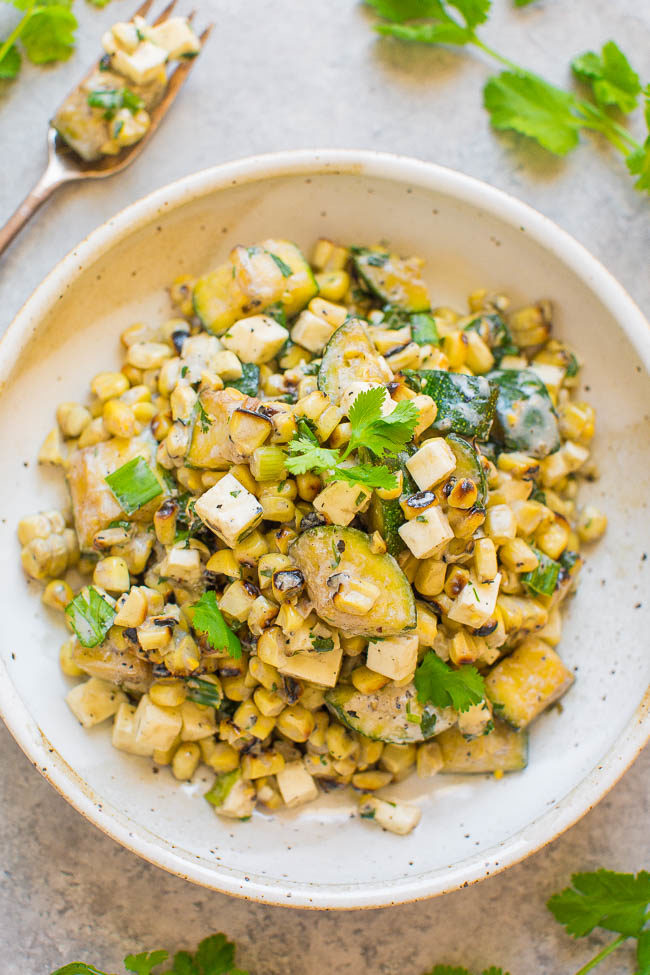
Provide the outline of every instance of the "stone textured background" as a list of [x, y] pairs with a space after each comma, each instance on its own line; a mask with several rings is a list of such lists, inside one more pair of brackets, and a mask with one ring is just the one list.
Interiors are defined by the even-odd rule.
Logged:
[[[197, 21], [215, 20], [216, 32], [169, 117], [146, 154], [127, 173], [101, 184], [68, 187], [46, 206], [0, 263], [0, 324], [3, 329], [39, 281], [74, 244], [116, 211], [156, 187], [198, 169], [249, 154], [298, 147], [357, 147], [393, 151], [438, 162], [486, 180], [535, 206], [578, 238], [610, 269], [645, 310], [650, 306], [648, 202], [636, 194], [622, 164], [606, 146], [590, 138], [568, 160], [558, 160], [515, 136], [494, 134], [481, 105], [481, 87], [490, 70], [481, 57], [462, 51], [406, 47], [373, 35], [367, 10], [352, 0], [255, 0], [255, 4], [202, 0]], [[344, 975], [418, 975], [438, 960], [475, 967], [498, 963], [516, 975], [558, 975], [575, 971], [593, 952], [565, 936], [543, 906], [548, 896], [566, 883], [572, 870], [602, 866], [631, 871], [648, 864], [648, 753], [642, 757], [601, 804], [563, 837], [524, 863], [478, 886], [427, 902], [373, 912], [311, 913], [251, 904], [206, 891], [161, 872], [117, 846], [79, 816], [32, 769], [4, 729], [0, 729], [0, 968], [5, 975], [42, 975], [75, 958], [115, 970], [128, 949], [193, 947], [204, 934], [223, 929], [240, 944], [239, 963], [257, 975], [320, 975], [334, 970]], [[494, 0], [494, 13], [483, 33], [488, 43], [556, 82], [567, 83], [569, 58], [612, 37], [627, 51], [646, 81], [650, 75], [650, 6], [637, 0], [543, 0], [519, 11], [507, 0]], [[81, 40], [72, 60], [49, 70], [27, 67], [14, 85], [0, 82], [0, 222], [7, 217], [36, 180], [44, 163], [45, 124], [56, 106], [95, 55], [101, 30], [132, 11], [128, 0], [117, 0], [101, 12], [77, 2]], [[603, 975], [633, 971], [632, 956], [621, 951], [602, 966]], [[0, 37], [11, 14], [0, 10]]]

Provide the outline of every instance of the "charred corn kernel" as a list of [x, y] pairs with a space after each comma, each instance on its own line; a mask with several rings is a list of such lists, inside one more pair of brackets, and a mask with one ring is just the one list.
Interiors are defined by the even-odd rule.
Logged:
[[329, 398], [323, 393], [319, 391], [315, 391], [299, 399], [294, 408], [294, 415], [304, 417], [316, 422], [321, 415], [331, 404]]
[[568, 544], [568, 540], [570, 527], [566, 519], [561, 515], [555, 514], [554, 520], [549, 524], [540, 526], [535, 535], [535, 542], [537, 547], [545, 554], [554, 559], [558, 559]]
[[418, 438], [429, 428], [436, 418], [438, 410], [437, 404], [433, 398], [425, 394], [418, 394], [410, 401], [415, 405], [419, 412], [417, 423], [414, 430], [414, 437]]
[[182, 781], [187, 781], [192, 778], [199, 764], [201, 757], [201, 753], [199, 745], [195, 742], [184, 742], [175, 750], [171, 763], [171, 767], [172, 773], [177, 780]]
[[126, 562], [123, 558], [115, 556], [110, 556], [97, 562], [93, 575], [93, 582], [97, 585], [102, 587], [112, 593], [122, 593], [127, 591], [130, 587], [130, 583], [129, 570]]
[[415, 632], [417, 634], [420, 647], [432, 647], [437, 633], [437, 618], [434, 612], [424, 603], [420, 601], [416, 601], [417, 623]]
[[335, 449], [338, 449], [350, 442], [352, 431], [352, 425], [348, 422], [340, 422], [330, 436], [329, 441], [330, 446]]
[[59, 664], [62, 671], [66, 676], [73, 677], [78, 677], [84, 675], [84, 671], [78, 666], [75, 659], [77, 650], [80, 644], [75, 636], [71, 637], [62, 644], [59, 651]]
[[188, 275], [181, 275], [175, 279], [170, 288], [170, 297], [173, 303], [181, 312], [185, 316], [190, 317], [194, 314], [193, 305], [193, 295], [194, 279]]
[[312, 502], [322, 488], [322, 482], [319, 476], [311, 472], [296, 475], [296, 483], [298, 496], [303, 500], [307, 502]]
[[263, 715], [258, 709], [254, 701], [249, 699], [245, 701], [238, 707], [233, 716], [233, 722], [243, 733], [251, 735], [259, 740], [263, 740], [269, 736], [275, 727], [275, 718], [267, 715]]
[[471, 329], [463, 333], [467, 341], [467, 346], [465, 360], [464, 364], [476, 375], [480, 375], [488, 372], [493, 368], [495, 360], [489, 347], [486, 343], [476, 331]]
[[578, 522], [577, 531], [580, 540], [587, 543], [595, 541], [603, 535], [607, 527], [607, 517], [596, 507], [592, 505], [588, 505], [581, 511]]
[[122, 396], [129, 388], [129, 381], [125, 375], [121, 372], [104, 372], [96, 375], [91, 383], [91, 389], [94, 395], [102, 402]]
[[523, 500], [513, 501], [510, 506], [514, 513], [517, 527], [517, 533], [525, 537], [529, 537], [534, 534], [543, 520], [549, 520], [550, 514], [548, 510], [544, 505], [537, 501]]
[[120, 338], [123, 345], [127, 348], [136, 342], [146, 341], [152, 337], [152, 327], [145, 323], [137, 322], [128, 327], [121, 333]]
[[324, 410], [315, 423], [315, 431], [318, 438], [321, 442], [326, 441], [338, 426], [343, 418], [343, 411], [336, 406], [332, 405]]
[[362, 666], [355, 669], [351, 675], [351, 680], [354, 687], [362, 694], [371, 694], [376, 692], [389, 683], [389, 678], [370, 670], [367, 666]]
[[286, 370], [295, 369], [303, 363], [311, 360], [311, 353], [299, 344], [290, 344], [284, 353], [278, 353], [278, 364], [281, 369]]
[[472, 508], [477, 501], [478, 493], [478, 489], [474, 480], [470, 478], [463, 478], [457, 479], [453, 478], [447, 483], [452, 487], [447, 496], [447, 502], [452, 507], [465, 510]]
[[295, 742], [303, 742], [307, 740], [314, 729], [315, 723], [315, 719], [313, 713], [304, 708], [299, 703], [286, 708], [276, 719], [276, 725], [278, 730], [289, 739]]
[[455, 599], [465, 587], [468, 583], [470, 578], [469, 571], [461, 565], [453, 565], [448, 567], [444, 587], [444, 591], [450, 598]]
[[151, 427], [154, 437], [160, 442], [165, 440], [171, 429], [172, 423], [171, 414], [165, 413], [157, 412], [151, 420]]
[[179, 505], [177, 501], [168, 497], [162, 503], [154, 515], [153, 520], [155, 534], [157, 539], [162, 545], [169, 546], [173, 545], [176, 536], [177, 524], [177, 519], [179, 511]]
[[374, 770], [356, 772], [352, 777], [352, 785], [356, 788], [365, 791], [373, 791], [381, 788], [389, 784], [393, 779], [393, 775], [390, 771]]
[[155, 623], [153, 619], [148, 619], [137, 628], [137, 637], [140, 645], [144, 651], [167, 650], [172, 639], [172, 630], [171, 626], [162, 626]]
[[285, 760], [282, 754], [275, 750], [267, 750], [258, 755], [247, 754], [242, 757], [241, 764], [242, 773], [243, 777], [250, 780], [254, 780], [277, 774], [285, 767]]
[[222, 684], [225, 696], [230, 700], [243, 702], [248, 700], [252, 696], [253, 692], [252, 688], [248, 687], [243, 676], [235, 676], [231, 677], [222, 677]]
[[104, 426], [112, 436], [130, 438], [134, 436], [136, 428], [136, 424], [135, 417], [132, 410], [129, 406], [118, 399], [110, 399], [104, 404], [103, 415]]
[[382, 768], [396, 776], [402, 777], [415, 763], [417, 752], [416, 746], [413, 744], [400, 745], [396, 744], [387, 744], [382, 753], [379, 764]]
[[249, 671], [258, 683], [268, 690], [274, 690], [279, 685], [280, 681], [277, 669], [265, 663], [258, 656], [251, 656], [249, 660]]
[[279, 608], [277, 603], [273, 602], [261, 594], [255, 600], [250, 610], [247, 620], [248, 626], [253, 636], [260, 636], [263, 631], [270, 625], [278, 614]]
[[146, 595], [144, 591], [141, 587], [132, 587], [129, 592], [122, 595], [117, 602], [116, 607], [117, 612], [115, 617], [114, 624], [118, 626], [127, 627], [139, 627], [144, 621], [148, 613], [148, 603]]
[[58, 426], [50, 431], [45, 438], [38, 453], [38, 463], [45, 464], [63, 465], [65, 460], [65, 450], [61, 436], [61, 432]]
[[503, 544], [499, 550], [499, 557], [503, 564], [509, 569], [519, 573], [534, 571], [539, 564], [539, 560], [533, 549], [520, 538], [515, 538]]
[[170, 405], [173, 419], [181, 421], [185, 423], [189, 422], [195, 409], [198, 397], [196, 392], [191, 386], [183, 384], [175, 387], [170, 396]]
[[279, 446], [268, 445], [256, 448], [253, 452], [250, 459], [250, 473], [258, 482], [275, 482], [285, 479], [287, 475], [285, 466], [286, 452]]
[[457, 666], [474, 662], [478, 658], [479, 650], [472, 636], [464, 630], [460, 630], [452, 637], [449, 648], [450, 658], [451, 662]]
[[357, 766], [360, 771], [363, 771], [380, 760], [384, 747], [384, 742], [371, 739], [362, 735], [358, 735], [359, 750], [357, 758]]
[[289, 522], [294, 519], [296, 511], [293, 501], [280, 497], [266, 496], [259, 499], [263, 510], [263, 518], [270, 521], [279, 522]]
[[184, 458], [187, 452], [190, 441], [190, 429], [179, 422], [174, 422], [171, 427], [164, 442], [167, 452], [172, 459], [177, 458]]
[[468, 539], [485, 523], [485, 513], [482, 508], [474, 507], [468, 510], [449, 508], [447, 514], [449, 524], [456, 538]]
[[356, 762], [354, 758], [336, 760], [332, 761], [332, 767], [335, 773], [345, 782], [349, 782], [356, 768]]
[[141, 384], [134, 385], [120, 396], [121, 401], [133, 407], [137, 404], [151, 403], [152, 397], [151, 390], [146, 386]]
[[319, 711], [314, 714], [314, 727], [308, 739], [310, 747], [320, 750], [326, 749], [326, 733], [329, 726], [329, 719], [328, 714], [324, 711]]
[[395, 486], [390, 488], [380, 488], [376, 489], [377, 496], [383, 500], [393, 500], [400, 497], [403, 491], [403, 474], [402, 470], [398, 470], [395, 474]]
[[260, 487], [251, 474], [249, 466], [245, 464], [238, 464], [231, 468], [229, 473], [233, 476], [249, 491], [256, 496], [259, 493]]
[[549, 338], [552, 309], [549, 301], [543, 301], [533, 306], [527, 306], [509, 315], [509, 324], [515, 343], [521, 348], [527, 348], [544, 343]]
[[340, 639], [341, 645], [346, 656], [353, 657], [359, 656], [366, 649], [367, 641], [363, 636], [344, 636], [341, 632]]
[[297, 485], [293, 478], [289, 477], [278, 481], [270, 481], [259, 485], [258, 493], [260, 500], [264, 497], [282, 497], [286, 499], [293, 500], [297, 497]]
[[274, 404], [274, 411], [271, 418], [273, 427], [270, 439], [271, 444], [285, 444], [290, 442], [296, 434], [297, 430], [297, 426], [295, 418], [288, 408], [284, 408], [284, 404]]
[[497, 466], [499, 470], [506, 472], [517, 478], [526, 478], [528, 479], [536, 477], [540, 469], [540, 462], [521, 452], [514, 451], [512, 452], [504, 452], [500, 454], [497, 460]]
[[268, 417], [239, 407], [232, 414], [228, 423], [228, 435], [233, 444], [244, 454], [251, 453], [254, 449], [263, 445], [272, 432], [272, 425]]
[[257, 567], [259, 583], [260, 588], [263, 590], [271, 587], [274, 573], [280, 571], [291, 568], [295, 564], [291, 558], [278, 552], [269, 552], [260, 557]]
[[588, 443], [593, 436], [595, 428], [595, 411], [589, 404], [582, 402], [574, 402], [570, 401], [559, 407], [559, 428], [562, 436], [580, 444]]
[[165, 360], [158, 372], [154, 371], [153, 376], [152, 388], [164, 397], [169, 399], [182, 377], [181, 373], [183, 368], [181, 360], [178, 356]]
[[275, 718], [285, 709], [285, 700], [271, 688], [267, 688], [263, 686], [259, 686], [254, 689], [253, 699], [257, 708], [264, 717]]
[[145, 342], [137, 342], [130, 345], [127, 351], [127, 362], [135, 367], [146, 371], [159, 369], [167, 359], [171, 358], [173, 353], [169, 346], [164, 343], [143, 341]]
[[186, 686], [184, 682], [180, 680], [171, 678], [164, 678], [154, 682], [148, 691], [150, 699], [158, 706], [165, 707], [176, 707], [182, 704], [186, 699]]
[[456, 330], [446, 334], [442, 340], [442, 349], [449, 362], [451, 370], [457, 370], [465, 364], [468, 346], [467, 341], [467, 333], [459, 330]]
[[202, 761], [217, 773], [227, 773], [235, 770], [239, 767], [240, 761], [240, 756], [238, 751], [229, 744], [225, 742], [217, 741], [211, 737], [202, 739], [198, 742], [201, 753]]
[[268, 544], [264, 536], [256, 529], [242, 541], [237, 544], [232, 551], [235, 558], [238, 563], [252, 567], [257, 565], [262, 556], [268, 553]]
[[300, 699], [301, 706], [312, 712], [325, 705], [325, 691], [317, 686], [305, 684]]
[[46, 586], [43, 592], [42, 599], [43, 603], [51, 608], [61, 611], [64, 611], [66, 607], [73, 599], [73, 591], [67, 582], [61, 579], [52, 579]]
[[444, 763], [440, 746], [437, 742], [429, 742], [419, 746], [417, 751], [416, 762], [416, 770], [418, 777], [423, 778], [433, 776], [442, 769]]
[[[92, 417], [90, 411], [85, 407], [77, 403], [71, 402], [66, 402], [59, 405], [56, 411], [57, 422], [64, 436], [68, 438], [74, 438], [79, 437], [91, 421]], [[125, 382], [128, 387], [128, 383], [125, 378]]]
[[373, 327], [371, 334], [372, 340], [377, 351], [384, 355], [399, 347], [404, 346], [411, 342], [412, 336], [411, 326], [407, 325], [399, 329], [393, 329], [377, 327]]
[[349, 256], [349, 252], [346, 248], [336, 245], [328, 239], [322, 238], [318, 240], [313, 252], [311, 263], [317, 272], [328, 270], [341, 270], [345, 265]]
[[142, 383], [142, 371], [127, 363], [122, 366], [121, 371], [123, 375], [125, 375], [131, 386], [136, 386]]
[[241, 565], [236, 559], [232, 551], [226, 549], [215, 552], [208, 561], [206, 565], [206, 570], [213, 573], [226, 575], [229, 579], [241, 579], [242, 575]]
[[316, 281], [319, 287], [319, 296], [324, 300], [334, 302], [342, 301], [350, 286], [350, 278], [346, 271], [342, 270], [334, 270], [320, 272], [315, 275]]
[[414, 585], [418, 592], [425, 596], [434, 596], [439, 594], [443, 589], [445, 581], [446, 567], [445, 563], [434, 558], [429, 558], [419, 562], [414, 580]]
[[325, 743], [330, 754], [334, 759], [338, 761], [347, 759], [357, 755], [359, 751], [359, 743], [342, 725], [336, 724], [332, 724], [328, 726], [325, 735]]
[[176, 476], [181, 486], [191, 493], [195, 494], [199, 494], [203, 493], [203, 486], [201, 471], [182, 466], [176, 470]]
[[277, 782], [276, 777], [262, 777], [254, 781], [256, 792], [256, 800], [270, 810], [275, 810], [281, 808], [284, 804]]
[[482, 583], [493, 581], [497, 573], [497, 562], [496, 549], [494, 543], [490, 538], [485, 537], [476, 540], [474, 548], [473, 557], [475, 571], [478, 581]]

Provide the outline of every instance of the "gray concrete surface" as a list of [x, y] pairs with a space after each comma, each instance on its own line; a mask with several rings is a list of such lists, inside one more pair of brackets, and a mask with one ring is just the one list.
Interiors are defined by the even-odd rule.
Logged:
[[[484, 179], [535, 206], [572, 233], [609, 267], [645, 310], [650, 306], [648, 203], [635, 192], [622, 164], [607, 147], [589, 138], [569, 160], [557, 160], [514, 136], [493, 134], [481, 106], [481, 88], [489, 69], [481, 58], [459, 51], [406, 47], [372, 36], [367, 11], [352, 0], [257, 0], [254, 5], [201, 0], [198, 21], [216, 20], [215, 37], [150, 150], [126, 173], [101, 185], [68, 187], [27, 228], [0, 265], [0, 326], [4, 328], [41, 278], [78, 240], [116, 211], [155, 187], [205, 166], [257, 152], [319, 146], [376, 148], [430, 159]], [[473, 966], [501, 964], [515, 975], [569, 975], [589, 957], [589, 946], [566, 937], [543, 907], [548, 895], [565, 884], [572, 870], [606, 866], [630, 871], [648, 864], [648, 754], [641, 758], [597, 809], [556, 842], [526, 862], [474, 888], [423, 903], [370, 913], [316, 914], [248, 904], [196, 888], [138, 860], [86, 823], [38, 776], [2, 728], [0, 738], [0, 966], [3, 975], [41, 975], [77, 957], [115, 971], [127, 949], [191, 946], [212, 930], [224, 930], [240, 944], [239, 962], [256, 975], [320, 975], [335, 970], [344, 975], [418, 975], [438, 960]], [[508, 0], [494, 0], [494, 14], [483, 35], [496, 47], [557, 82], [567, 82], [569, 58], [614, 36], [647, 80], [650, 75], [650, 7], [635, 0], [545, 0], [516, 11]], [[4, 220], [35, 181], [43, 165], [45, 125], [54, 108], [94, 55], [101, 29], [132, 10], [127, 0], [117, 0], [102, 12], [78, 2], [80, 45], [69, 63], [45, 70], [26, 66], [18, 83], [0, 85], [0, 221]], [[603, 975], [633, 971], [632, 955], [623, 950], [601, 967]], [[0, 10], [0, 37], [12, 12]]]

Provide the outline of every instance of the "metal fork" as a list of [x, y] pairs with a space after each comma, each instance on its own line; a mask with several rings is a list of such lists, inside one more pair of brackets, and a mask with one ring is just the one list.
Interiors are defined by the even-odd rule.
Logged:
[[[98, 160], [88, 163], [83, 161], [61, 138], [51, 123], [48, 130], [48, 164], [41, 178], [0, 231], [0, 256], [3, 253], [25, 224], [57, 188], [65, 183], [73, 181], [105, 178], [123, 170], [142, 152], [166, 114], [196, 61], [196, 57], [182, 62], [170, 75], [164, 96], [158, 105], [149, 112], [151, 123], [144, 137], [139, 141], [122, 149], [117, 156], [105, 156]], [[154, 22], [154, 27], [165, 21], [174, 9], [177, 0], [172, 0]], [[153, 0], [145, 0], [133, 16], [145, 16], [153, 4]], [[199, 35], [202, 49], [213, 27], [212, 23]], [[80, 83], [84, 82], [96, 69], [95, 63]]]

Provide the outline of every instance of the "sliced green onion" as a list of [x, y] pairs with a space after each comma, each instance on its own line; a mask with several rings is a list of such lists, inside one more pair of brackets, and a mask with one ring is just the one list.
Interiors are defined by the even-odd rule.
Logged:
[[281, 481], [286, 479], [287, 475], [285, 464], [286, 458], [286, 453], [280, 446], [261, 446], [253, 450], [249, 463], [252, 476], [258, 481]]
[[101, 644], [113, 623], [115, 612], [108, 602], [92, 586], [87, 589], [87, 599], [82, 591], [66, 606], [65, 613], [82, 646], [87, 647], [93, 647]]
[[123, 511], [130, 515], [140, 508], [149, 501], [161, 494], [163, 490], [157, 478], [147, 463], [141, 456], [137, 456], [112, 473], [104, 478]]
[[234, 771], [217, 776], [216, 780], [210, 790], [204, 794], [204, 798], [211, 804], [217, 807], [223, 805], [231, 790], [240, 777], [241, 773], [240, 769], [235, 769]]
[[410, 318], [412, 341], [419, 345], [432, 345], [439, 346], [440, 339], [434, 317], [426, 313], [413, 313]]
[[213, 682], [206, 678], [195, 677], [191, 677], [186, 680], [187, 697], [196, 703], [217, 708], [220, 705], [222, 698], [221, 690], [218, 684]]
[[555, 590], [559, 574], [561, 567], [560, 563], [554, 560], [539, 550], [531, 546], [539, 559], [539, 563], [536, 569], [521, 574], [521, 580], [528, 590], [538, 594], [550, 596]]

